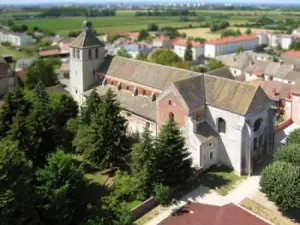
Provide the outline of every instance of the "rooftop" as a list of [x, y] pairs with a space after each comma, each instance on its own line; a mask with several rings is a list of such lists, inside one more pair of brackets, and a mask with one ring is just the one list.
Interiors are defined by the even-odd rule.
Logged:
[[291, 51], [288, 51], [284, 53], [283, 52], [283, 56], [287, 56], [298, 57], [300, 58], [300, 51], [293, 50], [289, 50]]
[[[188, 42], [186, 39], [179, 38], [175, 38], [177, 39], [174, 39], [173, 43], [174, 45], [187, 46]], [[200, 47], [204, 45], [199, 42], [195, 41], [190, 41], [190, 42], [192, 46], [192, 47], [196, 48], [194, 47]]]
[[258, 39], [257, 35], [243, 35], [239, 36], [235, 36], [227, 37], [219, 39], [212, 40], [207, 42], [207, 44], [214, 44], [214, 45], [230, 43], [235, 42], [245, 41]]
[[184, 206], [175, 213], [164, 220], [158, 225], [268, 225], [268, 223], [240, 207], [236, 205], [231, 203], [221, 207], [219, 206], [208, 205], [197, 203], [191, 203]]
[[167, 36], [159, 36], [155, 38], [154, 41], [170, 41], [171, 39]]
[[60, 50], [56, 49], [52, 49], [48, 50], [40, 51], [39, 54], [41, 57], [55, 56], [60, 55]]

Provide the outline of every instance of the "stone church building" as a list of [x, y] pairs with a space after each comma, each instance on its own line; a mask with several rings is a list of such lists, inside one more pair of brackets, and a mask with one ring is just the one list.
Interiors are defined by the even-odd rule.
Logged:
[[201, 169], [206, 169], [215, 164], [220, 163], [231, 167], [239, 174], [247, 174], [252, 172], [256, 164], [273, 151], [274, 117], [270, 100], [261, 88], [237, 81], [194, 72], [126, 58], [106, 56], [105, 46], [92, 32], [92, 23], [86, 20], [83, 24], [83, 31], [70, 46], [70, 84], [68, 89], [79, 104], [83, 104], [86, 98], [94, 87], [101, 97], [109, 88], [113, 90], [122, 108], [122, 114], [128, 121], [128, 129], [132, 132], [142, 132], [146, 126], [150, 129], [154, 136], [158, 133], [161, 127], [169, 118], [173, 117], [186, 139], [186, 144], [191, 154], [194, 167]]

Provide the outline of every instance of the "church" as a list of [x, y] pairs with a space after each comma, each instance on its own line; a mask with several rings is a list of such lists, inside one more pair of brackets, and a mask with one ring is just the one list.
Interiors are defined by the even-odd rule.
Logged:
[[263, 90], [259, 87], [238, 81], [161, 65], [127, 58], [106, 56], [105, 45], [92, 33], [92, 25], [91, 21], [84, 21], [83, 26], [83, 32], [70, 44], [70, 80], [68, 89], [76, 101], [81, 105], [92, 90], [96, 89], [100, 96], [104, 95], [109, 88], [113, 90], [122, 107], [122, 114], [128, 121], [128, 131], [133, 132], [142, 132], [144, 128], [148, 127], [154, 136], [158, 134], [161, 127], [169, 118], [173, 117], [185, 138], [187, 147], [191, 155], [194, 167], [199, 170], [204, 170], [218, 163], [231, 167], [238, 175], [251, 174], [259, 162], [273, 152], [274, 134], [274, 114], [271, 108], [271, 102]]

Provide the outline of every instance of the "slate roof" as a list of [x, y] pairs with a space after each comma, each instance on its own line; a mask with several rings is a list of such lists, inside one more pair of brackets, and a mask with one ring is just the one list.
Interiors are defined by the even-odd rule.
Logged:
[[[101, 97], [105, 95], [109, 88], [116, 94], [116, 98], [120, 103], [121, 108], [127, 111], [131, 112], [144, 118], [148, 119], [152, 121], [156, 121], [156, 102], [151, 100], [149, 97], [139, 95], [135, 96], [133, 96], [132, 92], [125, 90], [123, 90], [117, 91], [115, 87], [103, 86], [99, 86], [95, 88], [97, 92]], [[84, 94], [89, 95], [92, 90], [89, 90]]]
[[197, 76], [199, 74], [194, 72], [186, 70], [170, 67], [152, 63], [130, 59], [122, 57], [114, 57], [110, 62], [106, 62], [105, 66], [101, 68], [100, 72], [121, 79], [133, 82], [142, 85], [157, 89], [162, 91], [169, 86], [173, 82], [191, 77]]
[[213, 129], [212, 128], [207, 122], [203, 122], [198, 124], [197, 125], [197, 131], [196, 129], [195, 134], [198, 139], [201, 143], [204, 143], [210, 140], [214, 139], [220, 135]]
[[81, 48], [95, 47], [96, 46], [103, 47], [105, 46], [103, 42], [101, 42], [98, 38], [92, 31], [93, 30], [87, 30], [83, 32], [70, 44], [70, 47]]

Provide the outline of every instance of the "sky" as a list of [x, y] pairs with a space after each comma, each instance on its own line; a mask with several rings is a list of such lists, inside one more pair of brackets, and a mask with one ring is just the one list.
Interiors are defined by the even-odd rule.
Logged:
[[93, 3], [97, 3], [106, 2], [104, 3], [111, 2], [124, 2], [122, 3], [131, 2], [141, 2], [139, 3], [146, 2], [154, 2], [163, 3], [180, 2], [184, 3], [193, 2], [202, 3], [200, 2], [213, 3], [225, 3], [223, 2], [230, 3], [245, 3], [245, 4], [249, 3], [251, 4], [256, 3], [263, 4], [261, 3], [278, 4], [291, 4], [296, 3], [300, 4], [300, 0], [287, 0], [283, 1], [273, 0], [224, 0], [226, 1], [218, 0], [146, 0], [140, 1], [142, 0], [0, 0], [0, 4], [15, 4], [46, 3], [55, 3], [74, 2], [82, 3], [86, 2]]

